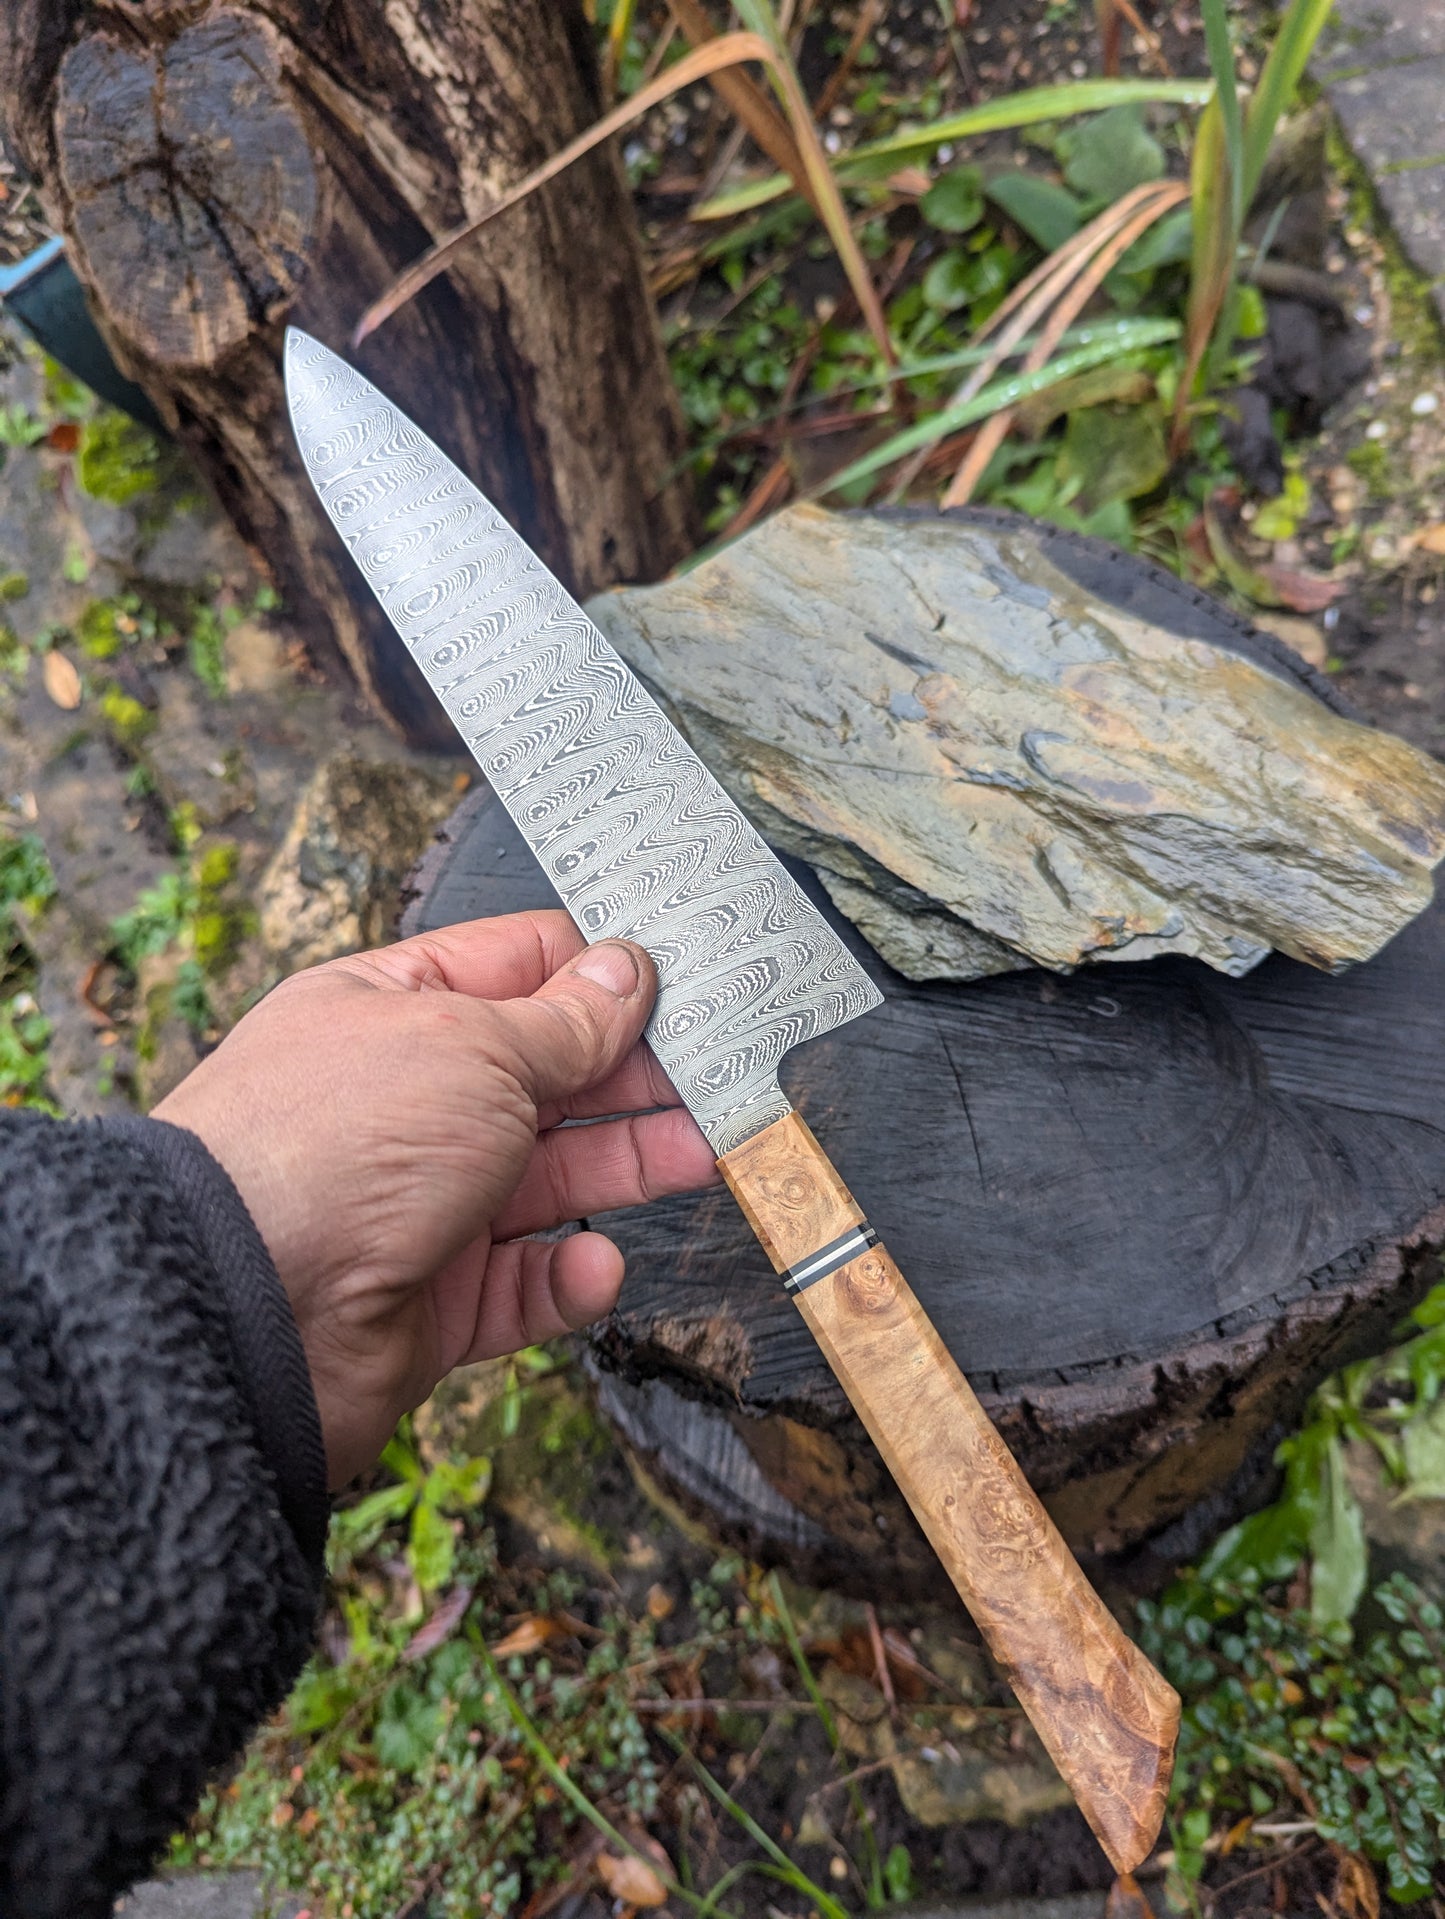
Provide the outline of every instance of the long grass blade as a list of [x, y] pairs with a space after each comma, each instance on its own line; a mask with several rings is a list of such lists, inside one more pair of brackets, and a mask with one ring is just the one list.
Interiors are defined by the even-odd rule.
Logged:
[[665, 1731], [662, 1735], [690, 1765], [704, 1788], [726, 1810], [772, 1862], [785, 1882], [812, 1900], [823, 1919], [851, 1919], [851, 1914], [795, 1865], [767, 1833], [680, 1740]]
[[[784, 116], [749, 75], [727, 67], [712, 76], [711, 85], [763, 153], [792, 179], [798, 191], [821, 213], [811, 189], [801, 155]], [[669, 10], [692, 46], [702, 46], [720, 37], [699, 0], [667, 0]]]
[[[778, 1575], [775, 1571], [768, 1577], [769, 1592], [796, 1668], [813, 1703], [835, 1759], [843, 1760], [843, 1750], [834, 1715], [811, 1668]], [[856, 1780], [848, 1774], [846, 1784], [860, 1832], [864, 1836], [868, 1879], [868, 1902], [871, 1907], [881, 1906], [885, 1899], [881, 1865], [871, 1819]]]
[[[853, 485], [919, 449], [929, 447], [942, 438], [1077, 373], [1118, 356], [1117, 342], [1095, 342], [1058, 357], [1047, 366], [1032, 373], [1020, 373], [995, 381], [962, 403], [955, 403], [892, 436], [814, 488], [807, 497], [816, 497]], [[1134, 343], [1136, 348], [1161, 344], [1179, 337], [1182, 330], [1178, 321], [1162, 319], [1142, 322]]]
[[1279, 24], [1251, 100], [1245, 123], [1242, 175], [1243, 202], [1246, 211], [1258, 186], [1278, 121], [1289, 106], [1315, 44], [1331, 12], [1333, 0], [1292, 0]]
[[352, 334], [351, 345], [357, 346], [445, 269], [463, 246], [489, 222], [565, 170], [578, 159], [676, 93], [725, 68], [753, 61], [769, 64], [774, 56], [767, 42], [750, 33], [733, 33], [715, 39], [683, 56], [673, 67], [611, 111], [472, 219], [445, 235], [408, 267], [363, 314]]
[[620, 66], [630, 34], [635, 10], [635, 0], [616, 0], [615, 8], [609, 24], [603, 66], [604, 97], [611, 98], [615, 93]]
[[810, 196], [828, 232], [865, 321], [883, 359], [892, 364], [897, 357], [870, 270], [855, 237], [829, 156], [825, 151], [786, 42], [768, 0], [735, 0], [736, 10], [747, 28], [769, 44], [771, 50], [767, 65], [769, 77], [781, 101], [811, 189]]
[[[949, 405], [962, 405], [990, 379], [1002, 363], [1013, 354], [1030, 330], [1042, 321], [1075, 278], [1086, 270], [1093, 253], [1132, 218], [1137, 210], [1170, 189], [1170, 182], [1145, 182], [1107, 208], [1042, 261], [1005, 299], [974, 336], [976, 342], [999, 328], [990, 353], [954, 394]], [[892, 496], [896, 498], [913, 483], [926, 457], [926, 450], [901, 469], [894, 482]]]
[[[716, 1895], [703, 1899], [659, 1867], [657, 1860], [643, 1853], [614, 1826], [569, 1776], [554, 1756], [500, 1670], [490, 1650], [478, 1640], [477, 1649], [491, 1681], [522, 1740], [551, 1783], [616, 1849], [640, 1860], [664, 1883], [668, 1890], [696, 1912], [721, 1913], [723, 1919], [734, 1917], [716, 1904]], [[673, 1741], [684, 1751], [681, 1742]]]
[[1207, 351], [1227, 300], [1234, 273], [1237, 241], [1225, 171], [1227, 167], [1222, 116], [1214, 101], [1203, 112], [1196, 133], [1191, 167], [1192, 259], [1185, 333], [1185, 364], [1177, 392], [1171, 448], [1177, 458], [1187, 438], [1187, 417]]
[[[1163, 190], [1139, 210], [1100, 247], [1076, 282], [1061, 295], [1040, 337], [1024, 360], [1023, 372], [1034, 372], [1048, 363], [1071, 324], [1127, 249], [1166, 212], [1187, 198], [1190, 190], [1183, 182], [1161, 183]], [[987, 465], [1012, 426], [1016, 409], [1010, 408], [989, 420], [979, 433], [941, 501], [945, 508], [967, 504]]]
[[1202, 13], [1208, 58], [1215, 82], [1215, 99], [1219, 112], [1228, 185], [1231, 223], [1236, 237], [1242, 228], [1244, 212], [1244, 146], [1243, 123], [1235, 70], [1233, 45], [1224, 0], [1202, 0]]
[[[870, 178], [883, 178], [904, 161], [928, 158], [940, 146], [987, 133], [1008, 130], [1134, 103], [1164, 103], [1203, 107], [1213, 95], [1213, 80], [1126, 79], [1088, 80], [1026, 90], [859, 146], [835, 158], [834, 167], [841, 184], [848, 185]], [[787, 195], [791, 184], [785, 172], [733, 189], [694, 206], [689, 217], [694, 220], [727, 219]]]

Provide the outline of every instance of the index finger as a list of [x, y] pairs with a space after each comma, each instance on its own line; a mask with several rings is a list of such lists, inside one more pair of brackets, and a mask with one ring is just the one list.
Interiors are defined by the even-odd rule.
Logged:
[[389, 946], [333, 962], [337, 969], [346, 970], [378, 986], [411, 991], [448, 990], [479, 999], [498, 1000], [529, 997], [588, 943], [567, 913], [560, 909], [545, 909], [470, 921], [424, 933]]

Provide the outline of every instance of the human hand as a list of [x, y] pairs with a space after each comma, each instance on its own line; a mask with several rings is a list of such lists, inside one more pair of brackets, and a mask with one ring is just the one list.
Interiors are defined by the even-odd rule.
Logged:
[[[617, 940], [587, 947], [567, 914], [552, 910], [473, 922], [310, 969], [281, 983], [152, 1114], [195, 1133], [231, 1176], [267, 1245], [292, 1304], [317, 1394], [333, 1488], [374, 1461], [398, 1421], [455, 1365], [505, 1353], [587, 1323], [612, 1309], [623, 1277], [622, 1255], [606, 1236], [588, 1231], [549, 1244], [522, 1237], [573, 1219], [715, 1182], [713, 1152], [639, 1036], [656, 991], [654, 967], [642, 949]], [[596, 1119], [593, 1125], [559, 1128], [562, 1119]]]

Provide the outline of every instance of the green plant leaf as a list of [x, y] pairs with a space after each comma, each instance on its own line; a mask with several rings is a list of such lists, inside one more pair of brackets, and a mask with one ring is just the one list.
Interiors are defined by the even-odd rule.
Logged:
[[288, 1704], [289, 1715], [297, 1732], [305, 1736], [322, 1731], [336, 1724], [356, 1700], [359, 1691], [354, 1672], [344, 1667], [333, 1667], [313, 1663], [306, 1668], [291, 1695]]
[[904, 1902], [913, 1896], [914, 1887], [911, 1857], [907, 1847], [900, 1842], [890, 1848], [883, 1865], [883, 1876], [889, 1899], [894, 1902]]
[[949, 233], [964, 233], [977, 226], [984, 213], [983, 177], [977, 166], [965, 165], [953, 169], [941, 175], [921, 198], [919, 208], [922, 217], [937, 230]]
[[995, 175], [985, 186], [986, 197], [1046, 253], [1052, 253], [1080, 229], [1084, 217], [1082, 203], [1066, 187], [1037, 175], [1019, 171]]
[[1162, 419], [1156, 404], [1132, 406], [1090, 406], [1070, 413], [1059, 459], [1060, 480], [1075, 483], [1077, 500], [1085, 511], [1112, 501], [1134, 499], [1158, 487], [1169, 467]]
[[1292, 0], [1279, 22], [1244, 119], [1241, 204], [1246, 211], [1255, 194], [1278, 121], [1290, 105], [1315, 44], [1331, 12], [1334, 0]]
[[1445, 1403], [1438, 1402], [1417, 1414], [1405, 1424], [1400, 1434], [1406, 1483], [1406, 1496], [1410, 1498], [1445, 1498]]
[[1164, 150], [1145, 126], [1143, 105], [1131, 103], [1117, 106], [1077, 127], [1067, 129], [1060, 142], [1065, 184], [1089, 200], [1112, 202], [1141, 185], [1161, 177], [1165, 170]]
[[[903, 163], [928, 158], [940, 147], [990, 132], [1013, 129], [1128, 104], [1153, 102], [1203, 106], [1213, 95], [1213, 81], [1098, 79], [1025, 90], [856, 147], [837, 160], [838, 179], [846, 185], [885, 177]], [[729, 218], [790, 194], [791, 182], [784, 173], [721, 194], [693, 209], [691, 218], [704, 220]]]
[[1096, 407], [1112, 402], [1137, 404], [1150, 398], [1154, 391], [1152, 379], [1140, 367], [1120, 361], [1106, 363], [1082, 373], [1021, 404], [1018, 410], [1018, 431], [1031, 438], [1040, 438], [1055, 420], [1077, 410]]
[[379, 1763], [388, 1769], [410, 1775], [417, 1773], [429, 1762], [445, 1729], [445, 1718], [442, 1709], [410, 1685], [404, 1683], [393, 1686], [384, 1697], [373, 1734], [373, 1746]]
[[427, 1479], [423, 1497], [442, 1511], [469, 1509], [479, 1505], [485, 1498], [491, 1484], [493, 1466], [488, 1456], [477, 1456], [468, 1459], [442, 1461], [433, 1468]]
[[1310, 1529], [1309, 1544], [1312, 1557], [1311, 1592], [1311, 1616], [1318, 1627], [1350, 1621], [1366, 1586], [1368, 1557], [1362, 1514], [1345, 1475], [1343, 1450], [1338, 1437], [1331, 1437], [1326, 1450], [1324, 1496]]
[[406, 1515], [416, 1498], [415, 1489], [407, 1483], [389, 1486], [365, 1496], [354, 1505], [340, 1510], [333, 1515], [331, 1529], [334, 1540], [354, 1556], [369, 1550], [389, 1524]]
[[[826, 481], [817, 491], [823, 494], [852, 486], [921, 447], [931, 446], [944, 436], [1106, 360], [1121, 350], [1118, 333], [1058, 356], [1042, 369], [994, 380], [968, 399], [946, 407], [934, 415], [891, 436]], [[1178, 338], [1180, 328], [1175, 320], [1140, 320], [1132, 322], [1131, 344], [1140, 347]]]
[[1228, 185], [1230, 226], [1236, 237], [1242, 228], [1244, 210], [1243, 189], [1244, 150], [1242, 115], [1238, 95], [1233, 44], [1224, 0], [1201, 0], [1207, 53], [1216, 88], [1215, 96], [1223, 137], [1223, 153]]
[[449, 1582], [455, 1565], [456, 1541], [452, 1526], [427, 1496], [417, 1501], [412, 1513], [407, 1557], [413, 1574], [423, 1593], [435, 1592]]

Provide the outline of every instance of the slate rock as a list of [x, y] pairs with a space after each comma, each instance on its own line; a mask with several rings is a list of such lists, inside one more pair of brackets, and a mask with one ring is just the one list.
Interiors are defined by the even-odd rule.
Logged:
[[1333, 972], [1372, 955], [1431, 900], [1431, 870], [1445, 853], [1445, 768], [1404, 743], [1332, 711], [1294, 676], [1122, 609], [1056, 563], [1028, 521], [1001, 516], [835, 515], [803, 505], [780, 514], [679, 579], [599, 596], [590, 611], [723, 783], [774, 844], [810, 863], [837, 904], [892, 966], [910, 978], [969, 978], [1031, 963], [1064, 971], [1088, 962], [1190, 953], [1230, 976], [1247, 972], [1273, 948]]

